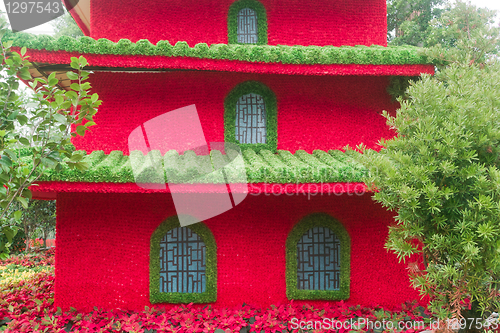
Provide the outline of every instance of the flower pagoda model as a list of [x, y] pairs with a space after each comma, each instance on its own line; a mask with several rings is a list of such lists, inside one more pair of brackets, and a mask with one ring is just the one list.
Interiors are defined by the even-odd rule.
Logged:
[[[14, 47], [27, 46], [34, 77], [56, 72], [62, 89], [70, 89], [66, 75], [72, 57], [82, 55], [88, 60], [92, 88], [103, 102], [95, 118], [96, 125], [85, 136], [74, 139], [76, 149], [86, 151], [87, 172], [66, 169], [48, 174], [33, 189], [37, 198], [57, 199], [57, 229], [55, 306], [80, 309], [111, 308], [141, 309], [152, 304], [207, 303], [220, 307], [238, 306], [244, 303], [262, 307], [291, 301], [314, 304], [344, 300], [352, 304], [394, 306], [420, 297], [410, 286], [404, 264], [383, 248], [392, 215], [373, 201], [360, 181], [365, 171], [342, 147], [363, 144], [377, 150], [377, 140], [394, 136], [381, 115], [383, 109], [393, 113], [397, 107], [387, 92], [391, 76], [413, 76], [434, 71], [413, 47], [387, 47], [386, 0], [293, 1], [287, 0], [151, 0], [81, 0], [70, 11], [86, 36], [78, 39], [14, 34]], [[168, 179], [169, 186], [155, 189], [137, 185], [131, 156], [148, 158], [129, 148], [129, 135], [151, 119], [194, 104], [207, 142], [227, 142], [240, 145], [248, 183], [246, 198], [231, 209], [198, 223], [181, 228], [169, 185], [186, 182], [186, 195], [196, 192], [196, 198], [228, 195], [212, 191], [209, 185], [188, 181], [202, 172], [202, 160], [216, 155], [186, 151], [162, 153], [159, 160], [164, 169], [174, 166], [178, 179]], [[176, 129], [165, 127], [165, 134]]]

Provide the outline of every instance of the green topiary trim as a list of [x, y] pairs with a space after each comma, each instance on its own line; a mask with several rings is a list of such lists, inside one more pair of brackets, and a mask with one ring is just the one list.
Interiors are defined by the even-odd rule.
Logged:
[[242, 43], [238, 43], [237, 38], [238, 14], [242, 9], [247, 8], [254, 10], [257, 16], [257, 45], [265, 45], [268, 43], [267, 32], [267, 16], [265, 7], [258, 1], [254, 0], [241, 0], [232, 4], [229, 9], [228, 18], [228, 44], [238, 44], [249, 45]]
[[13, 41], [13, 46], [37, 50], [60, 51], [94, 54], [132, 55], [153, 56], [164, 56], [168, 57], [181, 56], [204, 59], [233, 60], [252, 62], [293, 64], [351, 64], [396, 65], [429, 64], [427, 57], [420, 52], [421, 48], [410, 46], [386, 47], [375, 45], [369, 46], [343, 46], [339, 47], [327, 46], [298, 46], [238, 44], [213, 44], [209, 46], [205, 43], [200, 43], [190, 48], [186, 42], [177, 42], [174, 46], [164, 40], [160, 41], [155, 45], [146, 40], [141, 40], [136, 43], [123, 39], [115, 43], [106, 39], [95, 40], [90, 37], [84, 36], [77, 39], [63, 35], [57, 39], [51, 36], [33, 35], [24, 32], [10, 33], [7, 38]]
[[[342, 224], [329, 215], [324, 213], [314, 213], [303, 218], [292, 230], [287, 238], [286, 247], [286, 274], [287, 296], [289, 300], [295, 299], [306, 300], [343, 300], [349, 298], [350, 290], [350, 260], [351, 244], [350, 237]], [[297, 289], [297, 244], [304, 233], [314, 227], [325, 227], [330, 229], [336, 234], [340, 241], [340, 290], [305, 290]]]
[[206, 291], [202, 293], [163, 293], [159, 291], [160, 267], [159, 257], [160, 251], [160, 242], [164, 235], [169, 231], [180, 226], [179, 221], [177, 216], [172, 216], [166, 220], [156, 229], [151, 237], [150, 266], [150, 303], [202, 303], [215, 302], [217, 298], [217, 252], [215, 240], [211, 231], [204, 223], [198, 223], [186, 226], [196, 233], [203, 241], [206, 246]]
[[[251, 148], [257, 152], [263, 149], [268, 150], [275, 153], [277, 149], [277, 102], [274, 93], [266, 86], [260, 82], [252, 81], [248, 81], [240, 84], [233, 89], [227, 96], [224, 103], [224, 126], [225, 130], [224, 137], [226, 142], [238, 144], [242, 150], [244, 149]], [[243, 95], [252, 93], [258, 94], [263, 97], [266, 107], [266, 144], [240, 144], [235, 137], [236, 115], [236, 105], [239, 98]]]

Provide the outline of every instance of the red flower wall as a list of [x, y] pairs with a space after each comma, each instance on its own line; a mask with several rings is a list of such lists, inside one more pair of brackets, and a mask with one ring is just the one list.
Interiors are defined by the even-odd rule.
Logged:
[[[371, 200], [369, 195], [312, 196], [309, 201], [305, 195], [281, 196], [263, 194], [259, 196], [250, 196], [234, 209], [204, 222], [211, 230], [217, 243], [218, 277], [218, 297], [215, 306], [220, 307], [240, 306], [243, 302], [260, 307], [287, 302], [285, 278], [285, 247], [286, 239], [293, 226], [305, 216], [314, 212], [325, 212], [342, 222], [352, 239], [350, 304], [379, 305], [390, 308], [400, 306], [404, 301], [419, 299], [417, 292], [410, 287], [404, 264], [399, 264], [395, 255], [386, 251], [383, 246], [387, 235], [387, 225], [392, 219], [391, 214]], [[149, 304], [149, 262], [150, 238], [153, 232], [163, 220], [175, 213], [170, 194], [86, 194], [64, 193], [57, 196], [57, 229], [55, 305], [67, 309], [71, 307], [90, 310], [95, 306], [105, 308], [142, 309]], [[296, 301], [320, 306], [325, 301]]]
[[[168, 40], [174, 44], [178, 41], [186, 41], [191, 47], [198, 43], [228, 43], [227, 30], [227, 13], [234, 0], [183, 0], [156, 0], [139, 2], [130, 0], [114, 0], [110, 1], [91, 1], [91, 38], [106, 38], [116, 42], [123, 37], [134, 41], [147, 39], [154, 43], [160, 40]], [[387, 45], [386, 0], [291, 1], [275, 0], [260, 0], [266, 9], [268, 21], [268, 45], [332, 45], [336, 46], [347, 45]]]
[[196, 105], [207, 142], [224, 142], [224, 99], [231, 90], [240, 83], [249, 80], [255, 80], [266, 84], [277, 96], [278, 148], [294, 152], [300, 148], [312, 153], [314, 149], [339, 149], [348, 144], [354, 146], [363, 143], [375, 149], [380, 138], [391, 138], [394, 134], [387, 126], [381, 114], [382, 110], [394, 111], [396, 107], [387, 93], [388, 77], [370, 76], [298, 76], [201, 72], [171, 72], [169, 73], [97, 73], [92, 76], [93, 91], [97, 92], [104, 102], [95, 117], [96, 126], [83, 137], [73, 140], [78, 149], [91, 150], [103, 150], [107, 153], [112, 150], [121, 150], [128, 154], [128, 136], [137, 126], [161, 114], [192, 104]]

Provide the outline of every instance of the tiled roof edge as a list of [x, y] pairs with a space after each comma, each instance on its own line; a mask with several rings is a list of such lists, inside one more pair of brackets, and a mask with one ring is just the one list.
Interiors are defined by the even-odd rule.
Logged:
[[357, 64], [380, 65], [404, 65], [429, 64], [427, 57], [420, 52], [421, 48], [410, 46], [385, 47], [377, 45], [367, 46], [306, 46], [215, 44], [209, 46], [205, 43], [199, 43], [191, 47], [185, 42], [178, 42], [173, 46], [167, 40], [158, 41], [156, 45], [145, 39], [140, 40], [135, 43], [127, 39], [122, 39], [117, 42], [113, 42], [107, 39], [100, 39], [96, 40], [87, 36], [76, 38], [65, 36], [56, 38], [46, 35], [34, 35], [23, 32], [19, 32], [10, 34], [14, 46], [37, 50], [75, 52], [83, 54], [159, 56], [172, 57], [184, 57], [204, 59], [235, 60], [249, 62], [295, 64]]
[[[89, 169], [83, 172], [76, 169], [70, 169], [65, 163], [60, 171], [50, 170], [40, 178], [40, 181], [86, 182], [95, 183], [103, 182], [116, 183], [202, 183], [209, 184], [231, 182], [232, 176], [235, 180], [243, 165], [247, 183], [276, 183], [280, 184], [295, 183], [322, 183], [345, 182], [360, 182], [367, 171], [363, 166], [356, 162], [350, 154], [337, 150], [324, 151], [316, 150], [311, 154], [301, 150], [292, 153], [280, 150], [275, 154], [267, 150], [254, 151], [246, 148], [242, 153], [242, 164], [237, 165], [225, 164], [231, 161], [219, 151], [212, 150], [211, 155], [197, 155], [192, 151], [187, 151], [181, 155], [172, 150], [162, 156], [159, 151], [152, 151], [145, 155], [138, 151], [131, 152], [132, 158], [120, 151], [113, 151], [106, 155], [103, 151], [95, 151], [84, 157], [83, 161], [89, 164]], [[221, 172], [220, 167], [225, 165], [225, 176]], [[25, 162], [30, 164], [30, 158], [26, 155]]]

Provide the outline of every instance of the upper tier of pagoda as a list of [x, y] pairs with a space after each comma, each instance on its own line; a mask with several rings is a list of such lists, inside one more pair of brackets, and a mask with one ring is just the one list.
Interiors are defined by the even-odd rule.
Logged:
[[282, 0], [188, 0], [181, 2], [177, 0], [128, 1], [116, 0], [103, 1], [93, 0], [91, 5], [89, 0], [63, 0], [86, 36], [77, 39], [65, 36], [55, 39], [49, 36], [34, 36], [23, 33], [13, 34], [14, 47], [26, 47], [33, 66], [31, 72], [36, 77], [56, 72], [60, 81], [67, 81], [64, 73], [70, 69], [71, 56], [84, 55], [88, 61], [87, 71], [161, 71], [184, 70], [297, 75], [338, 75], [417, 76], [423, 73], [434, 74], [434, 68], [416, 47], [387, 47], [386, 0], [328, 0], [295, 2]]
[[216, 44], [238, 43], [231, 38], [238, 28], [238, 16], [243, 8], [247, 14], [245, 24], [255, 27], [259, 36], [258, 40], [252, 41], [258, 44], [276, 45], [333, 46], [352, 45], [387, 45], [386, 0], [328, 0], [306, 1], [274, 0], [153, 0], [146, 1], [138, 0], [93, 0], [91, 4], [89, 0], [63, 0], [70, 9], [72, 3], [78, 2], [70, 12], [84, 33], [94, 39], [105, 38], [115, 42], [121, 39], [128, 39], [134, 42], [145, 38], [154, 44], [161, 40], [167, 40], [174, 44], [180, 41], [186, 42], [191, 47], [199, 43]]
[[[284, 187], [267, 189], [268, 184], [301, 183], [315, 185], [305, 191], [315, 191], [318, 183], [330, 184], [325, 193], [353, 192], [351, 183], [359, 181], [360, 170], [345, 156], [335, 151], [347, 145], [354, 146], [363, 143], [375, 150], [379, 139], [393, 137], [380, 114], [383, 110], [394, 111], [395, 106], [386, 90], [390, 82], [389, 76], [417, 76], [423, 73], [434, 74], [434, 67], [415, 46], [387, 47], [386, 0], [324, 0], [312, 1], [270, 0], [150, 0], [80, 0], [71, 7], [71, 0], [63, 0], [85, 35], [81, 38], [36, 36], [21, 32], [10, 35], [15, 51], [26, 46], [33, 78], [46, 77], [55, 72], [59, 88], [70, 89], [71, 80], [67, 77], [72, 57], [84, 56], [89, 64], [84, 68], [92, 72], [90, 83], [103, 101], [96, 119], [97, 125], [82, 139], [72, 140], [77, 149], [85, 150], [91, 170], [83, 175], [64, 171], [49, 175], [41, 180], [35, 194], [39, 198], [53, 198], [58, 192], [144, 192], [136, 183], [130, 158], [134, 154], [128, 146], [128, 136], [136, 128], [163, 113], [189, 105], [196, 105], [207, 142], [225, 142], [234, 125], [229, 116], [236, 112], [236, 98], [233, 106], [226, 103], [228, 95], [247, 81], [264, 85], [276, 101], [275, 117], [268, 117], [269, 147], [263, 152], [244, 151], [247, 180], [264, 193], [279, 193]], [[161, 160], [168, 166], [173, 163], [179, 166], [175, 172], [182, 174], [198, 168], [197, 158], [189, 153]], [[185, 190], [212, 192], [214, 188], [203, 183]], [[185, 179], [181, 177], [171, 181], [183, 183]], [[145, 174], [150, 174], [150, 169], [141, 167]]]

